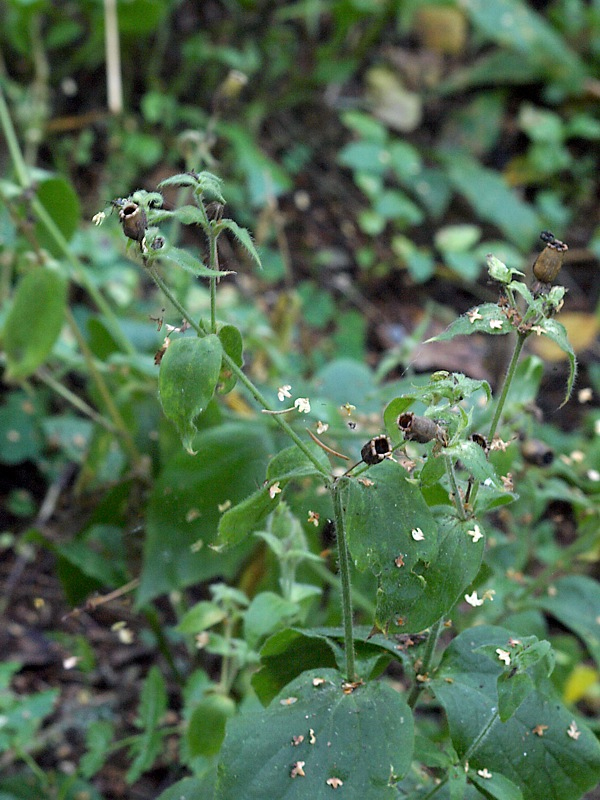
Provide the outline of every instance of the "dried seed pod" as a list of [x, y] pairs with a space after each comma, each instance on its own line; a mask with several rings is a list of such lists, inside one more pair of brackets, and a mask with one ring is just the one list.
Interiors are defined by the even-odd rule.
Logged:
[[136, 203], [132, 202], [126, 202], [121, 208], [119, 212], [119, 218], [122, 225], [123, 231], [127, 237], [135, 241], [141, 242], [145, 235], [148, 226], [146, 214], [143, 208]]
[[536, 466], [548, 466], [554, 461], [554, 451], [544, 442], [537, 439], [526, 439], [521, 446], [521, 453], [525, 461]]
[[482, 448], [486, 454], [489, 450], [489, 445], [487, 441], [486, 437], [481, 434], [477, 433], [473, 433], [470, 438], [474, 442]]
[[361, 451], [361, 456], [364, 463], [371, 465], [379, 463], [385, 458], [391, 454], [392, 450], [391, 442], [388, 436], [384, 435], [380, 435], [369, 440], [363, 447]]
[[405, 439], [421, 443], [425, 443], [434, 440], [444, 445], [447, 444], [447, 433], [440, 425], [433, 420], [425, 417], [416, 416], [413, 412], [405, 412], [397, 418], [396, 423], [404, 435]]
[[563, 242], [555, 238], [551, 232], [547, 231], [543, 231], [540, 235], [540, 239], [546, 243], [546, 247], [538, 256], [533, 267], [533, 271], [536, 279], [543, 283], [551, 283], [556, 277], [562, 266], [564, 254], [568, 249], [568, 246]]

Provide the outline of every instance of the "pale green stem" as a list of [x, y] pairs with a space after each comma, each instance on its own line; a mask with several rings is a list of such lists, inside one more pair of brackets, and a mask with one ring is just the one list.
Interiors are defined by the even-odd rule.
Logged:
[[[423, 657], [421, 670], [422, 674], [427, 675], [432, 669], [435, 652], [440, 635], [444, 625], [444, 619], [442, 616], [429, 630], [425, 649]], [[412, 708], [414, 708], [424, 686], [415, 680], [415, 682], [407, 700], [408, 705]]]
[[352, 683], [356, 678], [353, 630], [353, 617], [349, 555], [346, 534], [344, 510], [341, 499], [341, 481], [336, 481], [331, 488], [334, 511], [334, 517], [338, 550], [339, 569], [341, 582], [342, 620], [343, 625], [346, 663], [346, 679]]
[[[217, 237], [211, 229], [208, 235], [209, 243], [209, 268], [216, 271], [219, 271]], [[216, 294], [217, 278], [210, 278], [210, 313], [211, 317], [210, 326], [211, 332], [216, 333]]]
[[451, 458], [445, 455], [445, 461], [446, 469], [449, 479], [453, 495], [453, 499], [457, 510], [459, 519], [464, 520], [466, 519], [466, 514], [456, 479], [453, 463]]
[[113, 434], [117, 432], [117, 428], [108, 420], [102, 415], [83, 400], [54, 378], [48, 371], [43, 368], [39, 368], [35, 374], [37, 378], [44, 383], [84, 415], [89, 417], [93, 421]]
[[490, 443], [496, 432], [508, 395], [516, 370], [523, 346], [528, 335], [517, 333], [517, 340], [510, 363], [507, 370], [501, 394], [498, 401], [493, 419], [490, 428], [488, 436]]
[[[70, 265], [77, 281], [85, 289], [111, 326], [111, 333], [118, 341], [125, 353], [134, 354], [135, 350], [132, 345], [122, 332], [119, 322], [108, 303], [88, 275], [85, 268], [71, 250], [66, 239], [50, 215], [37, 197], [33, 196], [31, 206], [35, 216], [45, 228]], [[28, 168], [23, 158], [1, 86], [0, 87], [0, 126], [3, 130], [12, 162], [20, 185], [25, 189], [30, 188], [31, 182]]]
[[[191, 317], [189, 313], [177, 299], [153, 266], [148, 266], [146, 271], [169, 300], [200, 337], [207, 335], [207, 331]], [[271, 415], [274, 420], [311, 462], [322, 476], [329, 480], [330, 476], [305, 443], [300, 438], [289, 424], [281, 416]], [[240, 382], [249, 392], [263, 409], [270, 410], [266, 399], [259, 390], [236, 363], [227, 353], [223, 352], [223, 361]]]

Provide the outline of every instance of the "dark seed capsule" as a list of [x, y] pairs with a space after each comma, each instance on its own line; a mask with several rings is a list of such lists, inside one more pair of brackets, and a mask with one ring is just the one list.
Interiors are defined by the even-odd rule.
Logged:
[[487, 453], [489, 449], [488, 443], [484, 435], [477, 433], [471, 434], [471, 440], [477, 444]]
[[563, 242], [555, 238], [553, 234], [548, 231], [544, 231], [540, 234], [540, 238], [546, 243], [546, 247], [538, 256], [532, 269], [537, 280], [543, 283], [551, 283], [556, 277], [562, 266], [564, 254], [568, 249], [568, 246]]
[[119, 216], [125, 235], [129, 238], [136, 241], [141, 242], [145, 235], [147, 227], [147, 218], [144, 209], [137, 204], [132, 202], [128, 202], [123, 206], [119, 212]]
[[373, 438], [362, 447], [361, 454], [362, 460], [367, 464], [371, 465], [379, 463], [392, 452], [392, 447], [390, 439], [386, 435], [382, 435]]
[[547, 444], [540, 440], [536, 439], [526, 439], [521, 446], [521, 453], [525, 461], [536, 466], [548, 466], [554, 461], [554, 452]]
[[443, 444], [447, 444], [447, 435], [445, 430], [437, 423], [433, 420], [425, 417], [416, 416], [413, 412], [406, 412], [397, 417], [397, 425], [404, 435], [405, 439], [421, 443], [425, 443], [434, 440]]

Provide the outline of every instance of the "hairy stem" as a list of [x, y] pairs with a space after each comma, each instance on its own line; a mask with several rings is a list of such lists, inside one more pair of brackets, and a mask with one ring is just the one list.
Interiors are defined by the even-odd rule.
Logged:
[[523, 346], [528, 334], [517, 333], [517, 340], [513, 354], [505, 376], [503, 385], [488, 435], [489, 441], [493, 439], [500, 421], [501, 417], [516, 370]]
[[346, 679], [351, 682], [355, 680], [355, 658], [353, 634], [353, 616], [350, 571], [350, 561], [347, 543], [344, 511], [341, 499], [341, 481], [337, 481], [331, 486], [331, 491], [334, 509], [334, 516], [338, 549], [339, 568], [341, 584], [342, 610], [346, 663]]

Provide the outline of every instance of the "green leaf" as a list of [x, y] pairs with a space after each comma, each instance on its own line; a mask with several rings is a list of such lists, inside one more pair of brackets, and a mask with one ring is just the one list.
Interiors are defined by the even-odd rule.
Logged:
[[463, 154], [453, 153], [447, 160], [447, 172], [449, 180], [456, 190], [462, 194], [473, 207], [479, 218], [497, 226], [508, 240], [524, 248], [530, 247], [538, 236], [541, 225], [538, 216], [531, 206], [522, 201], [497, 172], [481, 166], [478, 162]]
[[514, 328], [496, 304], [486, 303], [472, 309], [455, 320], [440, 334], [427, 340], [427, 342], [443, 341], [450, 340], [459, 335], [468, 335], [481, 332], [493, 335], [505, 335], [514, 331]]
[[337, 159], [340, 165], [356, 171], [372, 173], [379, 175], [384, 175], [389, 169], [391, 158], [389, 151], [381, 144], [370, 141], [358, 141], [349, 143], [340, 150]]
[[219, 278], [229, 274], [235, 274], [231, 271], [222, 270], [214, 270], [207, 267], [196, 257], [186, 250], [171, 246], [169, 246], [164, 249], [157, 252], [157, 257], [173, 262], [186, 271], [198, 277]]
[[567, 387], [564, 399], [560, 407], [561, 408], [567, 403], [571, 395], [573, 387], [577, 374], [577, 362], [575, 353], [568, 339], [567, 332], [563, 325], [554, 319], [545, 319], [541, 324], [545, 335], [567, 354], [569, 362], [569, 376], [567, 382]]
[[260, 652], [261, 668], [252, 678], [252, 685], [260, 701], [266, 706], [282, 689], [305, 670], [332, 667], [340, 667], [345, 657], [341, 647], [329, 637], [314, 630], [289, 628], [274, 634], [267, 639]]
[[222, 507], [229, 502], [234, 504], [246, 497], [263, 480], [268, 457], [274, 447], [268, 431], [262, 421], [229, 423], [202, 431], [195, 440], [197, 454], [194, 458], [183, 452], [177, 453], [166, 465], [155, 483], [149, 500], [146, 519], [147, 533], [144, 543], [144, 562], [138, 600], [139, 605], [160, 594], [184, 587], [217, 575], [231, 577], [249, 551], [249, 547], [241, 547], [227, 554], [220, 554], [209, 548], [215, 541]]
[[[218, 329], [217, 334], [221, 343], [223, 350], [234, 362], [241, 369], [243, 366], [243, 340], [240, 331], [234, 325], [223, 325]], [[237, 378], [232, 372], [228, 366], [222, 363], [217, 390], [219, 394], [226, 394], [234, 388], [237, 382]]]
[[62, 328], [67, 303], [67, 282], [58, 274], [48, 269], [36, 268], [23, 277], [17, 287], [12, 307], [6, 318], [3, 333], [4, 348], [7, 360], [7, 380], [14, 380], [28, 377], [44, 362], [50, 354]]
[[155, 800], [199, 800], [199, 798], [213, 798], [214, 794], [214, 787], [216, 779], [216, 775], [212, 770], [199, 777], [191, 777], [185, 778], [177, 782], [164, 792], [159, 795]]
[[483, 797], [490, 797], [496, 800], [523, 800], [523, 795], [520, 789], [517, 785], [500, 773], [496, 772], [489, 777], [481, 777], [476, 770], [469, 769], [468, 774], [469, 781], [479, 788]]
[[190, 755], [194, 757], [199, 756], [213, 756], [218, 753], [225, 737], [225, 728], [227, 720], [234, 716], [236, 708], [234, 701], [230, 698], [221, 694], [213, 693], [207, 693], [195, 707], [190, 717], [186, 733], [186, 739]]
[[247, 251], [257, 266], [262, 269], [261, 259], [255, 246], [251, 236], [248, 230], [239, 226], [236, 222], [230, 219], [224, 219], [221, 222], [219, 227], [231, 231], [235, 237], [243, 246]]
[[202, 338], [190, 337], [179, 338], [170, 344], [160, 364], [159, 383], [159, 397], [165, 415], [176, 427], [186, 450], [193, 455], [192, 442], [197, 430], [193, 420], [205, 410], [215, 391], [221, 369], [222, 347], [219, 339], [214, 333]]
[[[413, 724], [411, 712], [399, 693], [383, 682], [372, 682], [346, 694], [342, 689], [343, 677], [338, 671], [326, 669], [306, 672], [286, 687], [267, 709], [242, 715], [229, 722], [220, 760], [215, 800], [263, 800], [270, 797], [280, 800], [307, 797], [321, 798], [329, 796], [332, 779], [340, 779], [343, 796], [363, 800], [384, 800], [398, 797], [393, 784], [409, 770], [413, 749]], [[293, 767], [302, 761], [304, 775], [293, 776]]]
[[[72, 185], [62, 177], [51, 177], [40, 182], [36, 191], [37, 198], [54, 222], [66, 240], [70, 241], [78, 227], [80, 220], [80, 207], [78, 197]], [[39, 244], [54, 256], [60, 258], [64, 256], [63, 248], [57, 243], [52, 235], [41, 221], [36, 221], [35, 236]]]
[[481, 446], [474, 441], [464, 440], [444, 449], [444, 453], [456, 460], [460, 460], [463, 467], [478, 481], [483, 482], [487, 481], [499, 488], [502, 486], [494, 468], [487, 458], [485, 452]]
[[96, 720], [89, 725], [86, 732], [86, 746], [87, 750], [85, 754], [81, 759], [79, 764], [82, 776], [86, 778], [90, 778], [98, 772], [105, 762], [109, 755], [111, 746], [114, 740], [115, 734], [113, 723], [103, 720]]
[[[322, 473], [318, 471], [314, 463], [295, 444], [278, 452], [270, 461], [267, 468], [267, 480], [272, 481], [286, 482], [293, 479], [301, 479], [309, 477], [322, 477]], [[308, 442], [307, 447], [313, 454], [315, 458], [321, 465], [325, 472], [330, 473], [330, 462], [323, 450], [315, 444]]]
[[499, 676], [497, 684], [498, 698], [498, 707], [500, 719], [504, 723], [511, 718], [524, 700], [535, 688], [532, 678], [526, 672], [516, 672], [514, 675], [509, 672], [504, 672]]
[[390, 624], [399, 624], [406, 633], [419, 632], [447, 613], [478, 572], [483, 552], [483, 537], [476, 543], [468, 533], [474, 524], [449, 517], [441, 517], [438, 525], [417, 487], [409, 480], [401, 466], [391, 461], [385, 461], [364, 473], [375, 485], [369, 486], [354, 480], [346, 482], [342, 490], [350, 555], [359, 570], [371, 569], [378, 581], [376, 620], [381, 629]]
[[274, 633], [276, 629], [289, 624], [298, 616], [299, 608], [297, 604], [269, 591], [259, 593], [252, 601], [244, 616], [244, 628], [245, 638], [251, 648], [256, 648], [261, 641], [268, 635]]
[[36, 407], [39, 401], [33, 401], [25, 392], [13, 391], [7, 394], [5, 403], [0, 409], [0, 462], [6, 464], [17, 464], [28, 459], [35, 460], [40, 456], [43, 449], [43, 442], [39, 427], [39, 415], [44, 413], [41, 408]]
[[[498, 715], [497, 679], [505, 669], [500, 661], [494, 661], [478, 650], [485, 646], [510, 650], [510, 632], [500, 627], [478, 626], [461, 633], [446, 650], [437, 673], [430, 686], [446, 711], [453, 745], [461, 758], [469, 751], [469, 765], [473, 770], [486, 769], [493, 774], [499, 772], [519, 787], [525, 800], [537, 800], [541, 797], [552, 797], [558, 800], [575, 800], [600, 780], [600, 746], [592, 733], [578, 721], [579, 737], [573, 739], [568, 733], [573, 723], [573, 714], [557, 700], [549, 683], [531, 692], [507, 722], [501, 722]], [[472, 750], [473, 743], [479, 741], [478, 745]]]
[[238, 544], [248, 537], [275, 508], [279, 502], [279, 494], [271, 496], [269, 492], [270, 486], [263, 486], [232, 508], [228, 509], [221, 517], [218, 528], [219, 540], [219, 548], [226, 548]]
[[600, 618], [600, 586], [598, 582], [589, 577], [581, 575], [573, 575], [561, 578], [553, 584], [553, 592], [540, 597], [535, 600], [535, 605], [558, 619], [562, 624], [576, 633], [584, 643], [599, 667], [600, 665], [600, 632], [598, 622]]
[[182, 633], [196, 634], [205, 630], [223, 621], [228, 614], [214, 602], [206, 601], [200, 601], [190, 608], [184, 615], [175, 629]]
[[142, 688], [138, 713], [137, 726], [143, 729], [143, 733], [135, 739], [129, 750], [129, 754], [133, 761], [126, 777], [128, 783], [134, 783], [142, 773], [151, 767], [159, 753], [162, 745], [163, 734], [157, 728], [167, 709], [167, 696], [165, 682], [157, 666], [152, 666]]

